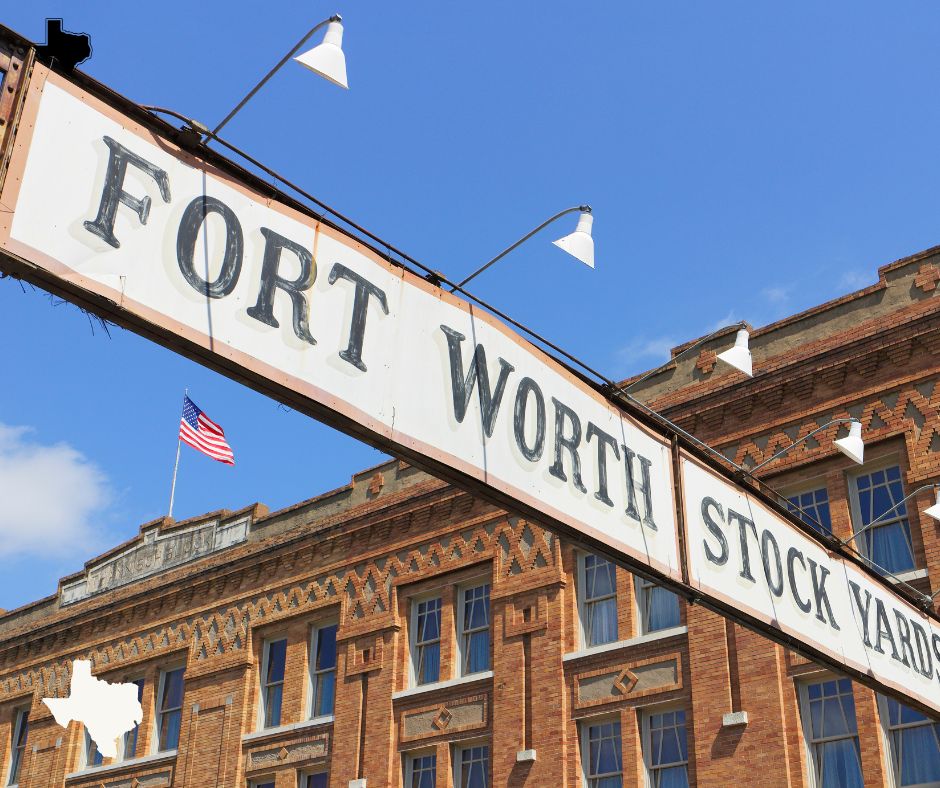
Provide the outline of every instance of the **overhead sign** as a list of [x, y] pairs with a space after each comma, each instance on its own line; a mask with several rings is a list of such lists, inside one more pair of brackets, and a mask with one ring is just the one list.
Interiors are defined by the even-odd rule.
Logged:
[[[350, 236], [249, 188], [247, 184], [202, 161], [69, 81], [38, 65], [30, 80], [9, 171], [0, 194], [0, 267], [7, 266], [145, 334], [268, 392], [288, 393], [306, 412], [473, 488], [496, 503], [517, 508], [670, 585], [683, 583], [671, 442], [618, 409], [588, 385], [490, 315], [387, 261]], [[836, 555], [728, 480], [687, 457], [682, 460], [688, 580], [713, 606], [783, 641], [787, 638], [836, 665], [940, 712], [940, 630], [887, 585]]]
[[702, 593], [817, 649], [834, 660], [940, 711], [940, 627], [937, 622], [852, 563], [831, 552], [746, 491], [730, 483], [691, 457], [680, 457], [686, 528], [689, 583]]

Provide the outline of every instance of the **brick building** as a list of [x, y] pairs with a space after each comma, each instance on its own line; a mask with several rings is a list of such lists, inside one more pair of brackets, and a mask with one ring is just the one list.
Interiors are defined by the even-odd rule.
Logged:
[[[570, 546], [533, 523], [511, 516], [411, 467], [393, 462], [357, 474], [349, 486], [270, 514], [262, 505], [180, 521], [161, 520], [142, 525], [139, 536], [88, 562], [82, 572], [62, 579], [55, 595], [0, 616], [0, 781], [22, 788], [204, 786], [319, 788], [323, 786], [663, 786], [769, 786], [940, 785], [937, 728], [920, 715], [751, 632]], [[764, 469], [760, 478], [802, 507], [818, 526], [846, 539], [917, 487], [938, 480], [940, 461], [940, 320], [940, 250], [933, 249], [883, 267], [873, 286], [752, 332], [753, 380], [716, 362], [716, 353], [730, 345], [733, 328], [711, 338], [635, 388], [632, 393], [739, 464], [752, 467], [835, 417], [861, 419], [867, 446], [863, 467], [833, 450], [844, 424], [825, 429]], [[138, 683], [144, 721], [117, 743], [118, 758], [101, 758], [79, 723], [58, 727], [40, 698], [67, 694], [72, 659], [91, 658], [96, 677]], [[940, 542], [934, 522], [920, 514], [934, 499], [927, 490], [858, 540], [860, 551], [923, 593], [940, 589]]]

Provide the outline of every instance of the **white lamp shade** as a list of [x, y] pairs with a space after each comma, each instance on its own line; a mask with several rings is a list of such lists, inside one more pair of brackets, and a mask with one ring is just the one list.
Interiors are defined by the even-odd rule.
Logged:
[[844, 454], [858, 464], [862, 464], [864, 455], [864, 444], [861, 434], [862, 424], [857, 421], [853, 421], [850, 425], [849, 435], [844, 438], [838, 439], [834, 441], [834, 445]]
[[940, 487], [937, 491], [936, 503], [932, 506], [923, 511], [924, 514], [936, 520], [940, 521]]
[[752, 369], [752, 357], [749, 348], [749, 336], [748, 331], [744, 329], [740, 329], [737, 333], [734, 347], [717, 355], [717, 358], [734, 367], [748, 376], [753, 376]]
[[575, 231], [568, 235], [553, 242], [558, 247], [590, 267], [594, 269], [594, 242], [591, 234], [593, 221], [593, 214], [582, 211]]
[[348, 90], [345, 55], [342, 49], [343, 25], [338, 21], [333, 21], [329, 23], [322, 43], [295, 58], [297, 62], [337, 85]]

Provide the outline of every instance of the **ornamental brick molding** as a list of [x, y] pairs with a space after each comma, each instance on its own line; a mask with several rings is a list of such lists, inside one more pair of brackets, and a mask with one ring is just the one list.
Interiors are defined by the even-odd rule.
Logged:
[[639, 679], [633, 672], [625, 667], [617, 676], [613, 683], [613, 687], [622, 695], [628, 695], [636, 685]]
[[[494, 560], [494, 582], [513, 580], [514, 576], [556, 566], [557, 537], [520, 517], [489, 516], [443, 539], [433, 539], [361, 563], [297, 582], [287, 587], [251, 596], [230, 607], [214, 610], [89, 649], [74, 657], [91, 659], [96, 670], [117, 668], [188, 648], [190, 665], [226, 660], [239, 651], [248, 655], [251, 627], [337, 604], [342, 611], [341, 632], [355, 633], [358, 628], [375, 628], [370, 619], [393, 618], [392, 597], [394, 585], [429, 575], [448, 572], [485, 559]], [[54, 698], [67, 691], [73, 648], [66, 657], [0, 677], [0, 701], [32, 691]], [[323, 561], [324, 543], [320, 540], [279, 561], [314, 566]], [[106, 626], [100, 621], [79, 632], [72, 632], [72, 643], [93, 641], [95, 629]], [[252, 571], [276, 577], [279, 566], [267, 567], [259, 560]], [[7, 653], [5, 661], [21, 659], [23, 654]], [[328, 548], [347, 554], [345, 543]], [[341, 534], [330, 542], [341, 542], [347, 535]]]
[[713, 350], [703, 349], [696, 360], [695, 366], [701, 371], [703, 375], [709, 375], [713, 370], [717, 362], [717, 353]]
[[452, 714], [444, 707], [442, 707], [432, 723], [435, 728], [439, 730], [442, 730], [446, 728], [452, 719]]
[[940, 270], [932, 263], [923, 263], [920, 268], [914, 279], [914, 284], [926, 294], [935, 290], [940, 279]]

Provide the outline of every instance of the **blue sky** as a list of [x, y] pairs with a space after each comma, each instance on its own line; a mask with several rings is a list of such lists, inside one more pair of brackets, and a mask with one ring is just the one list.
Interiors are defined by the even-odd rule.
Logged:
[[[477, 280], [476, 292], [613, 377], [661, 364], [671, 347], [736, 319], [760, 325], [874, 282], [877, 266], [940, 242], [937, 55], [940, 7], [923, 0], [898, 5], [870, 2], [713, 3], [637, 2], [316, 3], [244, 2], [36, 2], [5, 5], [0, 22], [41, 43], [47, 16], [62, 16], [66, 29], [90, 33], [95, 51], [84, 70], [139, 103], [170, 107], [213, 126], [314, 22], [337, 11], [344, 15], [350, 87], [348, 93], [289, 63], [225, 130], [229, 139], [428, 265], [459, 279], [560, 208], [587, 202], [594, 206], [598, 269], [590, 271], [549, 244], [572, 228], [562, 223], [529, 242]], [[175, 514], [180, 518], [260, 500], [274, 509], [344, 484], [355, 471], [383, 460], [382, 454], [118, 328], [108, 337], [72, 307], [3, 279], [0, 283], [0, 337], [4, 361], [0, 412], [0, 607], [10, 608], [54, 592], [57, 579], [166, 511], [183, 388], [225, 429], [237, 454], [233, 469], [183, 448]]]

